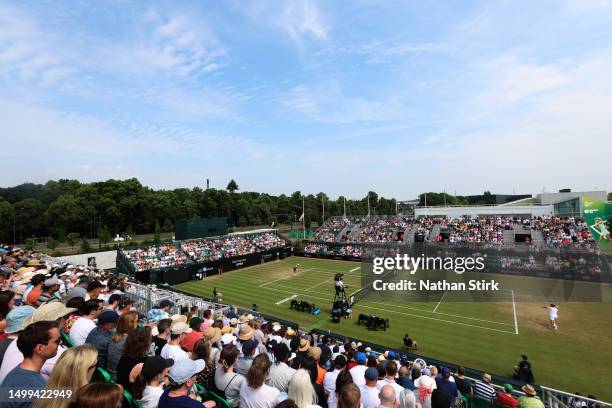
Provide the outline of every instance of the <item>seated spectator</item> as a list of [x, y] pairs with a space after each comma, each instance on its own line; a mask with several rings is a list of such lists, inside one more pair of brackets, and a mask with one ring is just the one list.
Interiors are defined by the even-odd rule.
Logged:
[[151, 309], [147, 314], [147, 323], [152, 324], [157, 322], [162, 319], [166, 319], [170, 317], [168, 313], [171, 308], [174, 307], [174, 303], [167, 299], [161, 301], [159, 306]]
[[119, 317], [115, 311], [109, 310], [104, 310], [98, 317], [97, 327], [94, 328], [89, 334], [86, 339], [86, 344], [90, 344], [95, 347], [98, 352], [98, 365], [101, 367], [107, 367], [107, 355], [109, 344], [113, 336], [112, 331], [116, 328]]
[[305, 369], [299, 369], [294, 374], [288, 386], [288, 398], [294, 401], [299, 408], [309, 408], [318, 407], [317, 402], [317, 395], [310, 380], [310, 375]]
[[349, 383], [343, 387], [338, 399], [337, 408], [360, 408], [360, 399], [361, 397], [359, 388], [355, 384]]
[[348, 371], [341, 371], [336, 378], [335, 384], [335, 388], [334, 392], [329, 394], [328, 399], [328, 408], [338, 408], [338, 401], [343, 390], [347, 385], [354, 385], [352, 381], [352, 377]]
[[518, 408], [544, 408], [543, 402], [537, 397], [537, 393], [532, 385], [527, 384], [521, 388], [525, 394], [518, 399]]
[[[290, 356], [290, 351], [285, 343], [280, 343], [275, 345], [273, 350], [274, 356], [274, 362], [271, 367], [270, 374], [267, 379], [266, 383], [282, 392], [287, 392], [290, 381], [296, 371], [296, 370], [288, 366], [287, 363]], [[298, 401], [295, 402], [299, 405]]]
[[132, 389], [134, 398], [140, 403], [143, 408], [157, 408], [160, 398], [163, 393], [162, 383], [166, 380], [169, 369], [175, 362], [170, 359], [165, 359], [159, 356], [154, 356], [146, 359], [139, 374], [136, 378]]
[[203, 333], [200, 330], [200, 326], [203, 321], [200, 317], [194, 315], [189, 321], [189, 326], [191, 329], [191, 331], [185, 335], [183, 339], [181, 340], [180, 345], [183, 349], [189, 352], [193, 351], [195, 343], [203, 337]]
[[400, 396], [400, 400], [398, 402], [399, 408], [417, 408], [416, 397], [413, 391], [406, 389], [405, 388]]
[[214, 377], [216, 365], [211, 350], [212, 346], [209, 340], [201, 339], [195, 343], [191, 357], [194, 360], [203, 360], [206, 365], [205, 369], [197, 375], [196, 379], [197, 383], [203, 385], [206, 390], [214, 390]]
[[96, 280], [93, 280], [89, 282], [89, 283], [86, 290], [87, 290], [87, 296], [85, 297], [86, 301], [92, 299], [99, 299], [102, 291], [105, 287], [100, 281]]
[[457, 402], [458, 395], [458, 390], [456, 384], [452, 381], [450, 381], [450, 370], [446, 367], [442, 367], [440, 374], [440, 376], [435, 377], [436, 384], [438, 389], [446, 395], [452, 406], [456, 406]]
[[38, 298], [42, 293], [42, 288], [46, 279], [46, 274], [37, 274], [32, 277], [27, 289], [23, 292], [23, 297], [25, 300], [25, 304], [31, 306], [36, 307], [36, 302]]
[[149, 327], [143, 327], [131, 331], [127, 336], [123, 354], [117, 365], [117, 382], [122, 385], [125, 389], [129, 390], [132, 388], [130, 382], [130, 375], [133, 368], [138, 364], [143, 363], [151, 347], [151, 332]]
[[365, 379], [364, 375], [367, 368], [366, 364], [367, 360], [366, 354], [362, 352], [358, 352], [356, 357], [357, 365], [350, 369], [350, 373], [353, 379], [353, 383], [357, 385], [357, 386], [361, 386], [365, 384]]
[[476, 381], [473, 387], [474, 397], [477, 398], [483, 399], [488, 401], [492, 401], [497, 395], [494, 388], [491, 385], [491, 376], [485, 373], [482, 377], [482, 380]]
[[503, 389], [498, 393], [495, 401], [497, 406], [499, 406], [502, 408], [516, 408], [518, 404], [518, 400], [512, 396], [513, 388], [512, 384], [503, 384]]
[[327, 403], [327, 397], [325, 394], [325, 390], [321, 384], [316, 383], [317, 378], [318, 374], [318, 366], [315, 361], [311, 358], [306, 358], [301, 361], [299, 368], [306, 370], [309, 373], [311, 382], [317, 396], [317, 403], [320, 407], [324, 408], [328, 408]]
[[132, 330], [136, 329], [138, 320], [138, 312], [130, 311], [120, 315], [116, 326], [116, 330], [109, 341], [108, 346], [106, 364], [105, 368], [109, 373], [114, 382], [117, 378], [117, 365], [123, 355], [124, 351], [125, 342], [128, 335]]
[[255, 339], [251, 339], [242, 343], [242, 357], [238, 361], [236, 368], [236, 372], [245, 376], [247, 375], [254, 360], [256, 354], [258, 343]]
[[414, 390], [415, 388], [414, 384], [410, 377], [410, 373], [408, 368], [404, 365], [402, 365], [399, 370], [399, 376], [396, 380], [397, 383], [405, 389]]
[[88, 335], [96, 326], [95, 321], [100, 313], [103, 311], [104, 305], [103, 301], [95, 299], [87, 300], [82, 310], [82, 316], [77, 319], [72, 325], [70, 332], [70, 340], [77, 346], [84, 344]]
[[[335, 400], [336, 381], [339, 374], [343, 371], [346, 366], [347, 361], [345, 355], [338, 355], [334, 360], [333, 371], [327, 373], [324, 378], [323, 386], [328, 397], [327, 403], [329, 407], [333, 407], [330, 404], [330, 400]], [[334, 401], [334, 407], [336, 404]]]
[[69, 334], [73, 324], [77, 320], [82, 316], [82, 312], [84, 308], [85, 302], [84, 298], [80, 297], [76, 297], [69, 299], [66, 303], [66, 307], [73, 309], [77, 309], [69, 315], [61, 331], [66, 334]]
[[465, 370], [463, 366], [458, 366], [457, 371], [457, 375], [453, 377], [455, 377], [455, 383], [460, 393], [465, 396], [471, 397], [473, 392], [472, 389], [472, 384], [470, 380], [465, 377]]
[[42, 287], [42, 292], [34, 302], [34, 306], [38, 307], [43, 304], [50, 302], [59, 301], [60, 299], [55, 295], [59, 290], [61, 282], [55, 275], [54, 276], [45, 280]]
[[266, 354], [259, 354], [253, 361], [247, 373], [246, 380], [242, 384], [240, 390], [240, 408], [272, 408], [277, 404], [279, 397], [279, 392], [276, 388], [266, 385], [265, 381], [270, 371], [270, 360]]
[[156, 355], [160, 355], [161, 351], [166, 344], [170, 337], [172, 320], [170, 319], [161, 319], [157, 324], [157, 329], [158, 333], [153, 339], [153, 350]]
[[170, 339], [167, 344], [163, 347], [161, 351], [160, 356], [166, 359], [171, 359], [177, 362], [184, 359], [189, 359], [189, 355], [180, 347], [180, 342], [191, 330], [183, 321], [178, 321], [173, 323], [171, 327], [171, 332]]
[[364, 374], [365, 384], [360, 387], [361, 400], [361, 404], [362, 408], [378, 408], [381, 404], [379, 396], [379, 391], [377, 387], [378, 377], [378, 371], [375, 367], [370, 367], [366, 369]]
[[[53, 303], [43, 305], [21, 321], [21, 329], [25, 330], [26, 327], [36, 322], [45, 321], [55, 321], [60, 329], [64, 323], [66, 315], [70, 313], [73, 309], [69, 309], [59, 302], [51, 302]], [[13, 342], [7, 346], [0, 370], [0, 378], [3, 380], [10, 370], [11, 370], [23, 361], [23, 356], [17, 347], [17, 343]], [[44, 378], [48, 379], [57, 361], [66, 349], [64, 346], [58, 345], [56, 356], [47, 359], [40, 371]], [[32, 309], [28, 306], [23, 306], [13, 309], [17, 311], [22, 308]], [[11, 322], [13, 320], [11, 312], [9, 315]]]
[[[190, 392], [196, 381], [196, 375], [205, 368], [205, 362], [201, 360], [182, 359], [174, 363], [168, 374], [168, 378], [170, 383], [168, 389], [164, 391], [159, 400], [158, 408], [202, 408], [203, 404], [195, 399], [191, 398]], [[213, 407], [215, 404], [211, 401], [204, 403], [204, 407]]]
[[30, 389], [41, 389], [45, 387], [47, 382], [40, 372], [46, 360], [55, 356], [57, 352], [60, 341], [59, 323], [53, 321], [38, 321], [27, 326], [16, 340], [17, 347], [23, 356], [23, 361], [8, 373], [1, 386], [8, 388], [22, 388], [25, 386]]
[[[66, 350], [57, 362], [47, 384], [47, 389], [51, 390], [56, 389], [68, 389], [77, 390], [89, 383], [96, 368], [96, 364], [98, 360], [98, 354], [95, 348], [90, 345], [87, 344]], [[64, 398], [58, 398], [54, 399], [40, 399], [34, 404], [34, 408], [65, 408], [69, 406], [71, 400]]]
[[120, 407], [123, 399], [123, 389], [121, 385], [103, 382], [95, 382], [86, 385], [77, 390], [75, 398], [74, 408], [116, 408]]
[[240, 398], [240, 389], [245, 377], [234, 372], [234, 368], [238, 359], [240, 352], [234, 344], [228, 344], [220, 352], [219, 364], [216, 369], [214, 378], [216, 388], [222, 392], [227, 400], [235, 407], [239, 406]]

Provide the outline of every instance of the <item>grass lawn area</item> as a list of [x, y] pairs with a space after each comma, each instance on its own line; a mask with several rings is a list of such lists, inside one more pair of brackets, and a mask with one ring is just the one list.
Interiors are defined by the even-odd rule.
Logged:
[[[344, 284], [349, 285], [348, 294], [361, 287], [360, 264], [355, 262], [292, 257], [287, 259], [230, 272], [201, 281], [192, 281], [174, 286], [180, 290], [211, 299], [213, 286], [223, 293], [223, 302], [249, 308], [256, 303], [262, 313], [295, 322], [303, 328], [318, 328], [397, 349], [401, 349], [403, 334], [408, 333], [420, 344], [419, 354], [501, 375], [511, 376], [513, 367], [520, 359], [521, 354], [529, 355], [538, 384], [570, 392], [581, 391], [583, 395], [592, 394], [603, 400], [612, 400], [607, 369], [612, 363], [612, 349], [606, 345], [612, 336], [612, 302], [573, 302], [560, 304], [559, 330], [555, 332], [548, 327], [547, 312], [542, 302], [519, 301], [520, 293], [511, 294], [509, 291], [490, 302], [468, 302], [452, 301], [443, 293], [427, 302], [407, 302], [369, 296], [354, 305], [352, 320], [342, 319], [340, 323], [332, 323], [330, 317], [332, 299], [334, 295], [333, 278], [336, 273], [345, 273]], [[385, 331], [370, 331], [356, 323], [359, 313], [380, 315], [390, 320], [390, 328]], [[289, 309], [291, 298], [310, 301], [322, 310], [320, 317]], [[300, 274], [293, 275], [292, 266], [298, 262], [301, 266]]]

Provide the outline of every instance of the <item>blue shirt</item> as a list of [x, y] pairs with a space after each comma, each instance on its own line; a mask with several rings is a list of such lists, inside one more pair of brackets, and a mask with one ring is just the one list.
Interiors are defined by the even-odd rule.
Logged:
[[396, 378], [396, 383], [400, 385], [404, 388], [411, 390], [415, 390], [416, 388], [413, 383], [413, 381], [409, 378], [400, 376], [397, 380]]
[[458, 395], [456, 383], [444, 379], [436, 376], [436, 381], [437, 389], [447, 395], [452, 406], [454, 402]]
[[[18, 389], [16, 388], [41, 389], [46, 386], [46, 382], [43, 376], [38, 372], [23, 369], [18, 365], [8, 373], [1, 386], [3, 387]], [[0, 403], [0, 407], [15, 408], [29, 408], [33, 406], [34, 401], [16, 401], [10, 402]]]
[[159, 400], [158, 408], [203, 408], [203, 403], [193, 399], [188, 397], [189, 396], [171, 397], [169, 396], [169, 392], [167, 389], [162, 395]]

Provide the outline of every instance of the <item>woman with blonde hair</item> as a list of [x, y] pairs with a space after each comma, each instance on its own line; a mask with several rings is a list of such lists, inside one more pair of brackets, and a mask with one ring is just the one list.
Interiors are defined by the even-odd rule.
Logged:
[[[96, 367], [98, 353], [95, 347], [85, 344], [74, 348], [69, 349], [62, 354], [55, 365], [47, 384], [47, 389], [69, 389], [76, 390], [89, 383]], [[54, 399], [39, 399], [34, 405], [35, 408], [64, 408], [69, 406], [70, 400], [65, 398], [58, 398]]]
[[108, 345], [107, 358], [107, 364], [106, 368], [114, 382], [117, 380], [117, 366], [120, 360], [123, 355], [125, 343], [128, 333], [137, 328], [138, 316], [138, 312], [134, 311], [129, 311], [121, 314], [117, 323], [116, 331]]
[[305, 408], [320, 407], [317, 405], [317, 396], [314, 388], [311, 382], [310, 373], [304, 369], [298, 369], [291, 378], [288, 388], [288, 398], [294, 401], [299, 408]]

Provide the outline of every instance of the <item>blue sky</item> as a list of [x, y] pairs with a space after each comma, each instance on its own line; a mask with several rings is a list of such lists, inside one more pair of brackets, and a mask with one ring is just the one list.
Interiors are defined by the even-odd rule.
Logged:
[[516, 2], [328, 1], [261, 1], [103, 2], [0, 2], [0, 132], [4, 152], [0, 173], [2, 186], [74, 177], [84, 181], [136, 177], [153, 188], [204, 186], [208, 177], [213, 187], [224, 188], [233, 177], [243, 190], [285, 194], [296, 190], [360, 197], [370, 190], [401, 199], [410, 199], [425, 190], [476, 194], [486, 189], [500, 193], [534, 193], [562, 188], [612, 190], [612, 1], [604, 0]]

